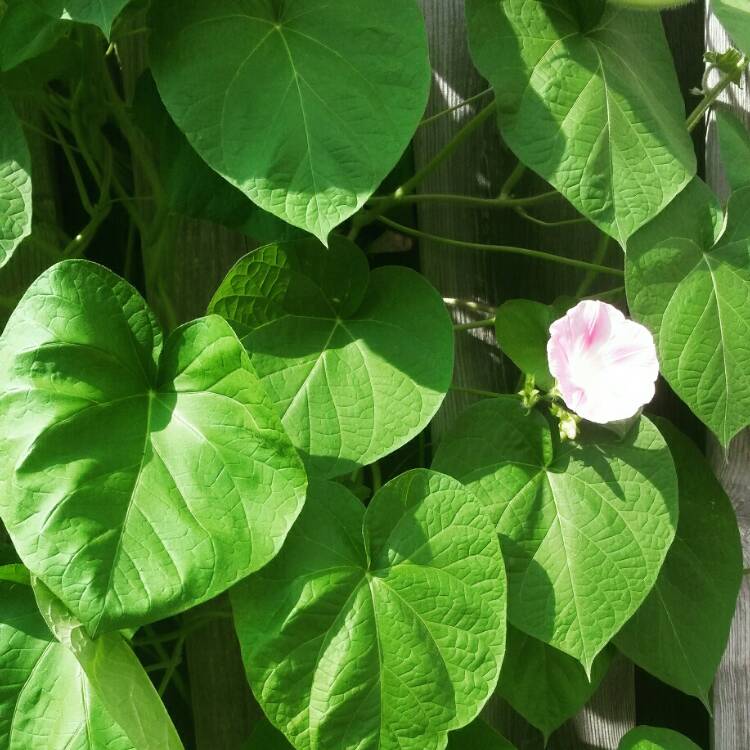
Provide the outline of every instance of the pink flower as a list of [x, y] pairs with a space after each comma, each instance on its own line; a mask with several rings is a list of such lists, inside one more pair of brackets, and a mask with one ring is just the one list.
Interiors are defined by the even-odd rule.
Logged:
[[628, 319], [612, 305], [596, 301], [582, 301], [563, 317], [552, 324], [547, 350], [550, 372], [557, 381], [557, 386], [567, 407], [585, 419], [602, 424], [627, 419], [635, 415], [641, 407], [651, 401], [654, 396], [659, 367], [653, 338], [645, 327]]

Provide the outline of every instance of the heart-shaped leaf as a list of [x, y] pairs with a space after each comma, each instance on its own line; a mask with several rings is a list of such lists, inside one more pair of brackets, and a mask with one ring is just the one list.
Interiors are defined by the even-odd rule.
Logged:
[[423, 114], [428, 96], [430, 72], [424, 23], [414, 0], [359, 0], [354, 13], [349, 0], [214, 0], [210, 3], [193, 0], [160, 0], [152, 9], [151, 59], [157, 84], [170, 114], [201, 156], [220, 173], [264, 209], [326, 241], [331, 230], [359, 210], [397, 162], [409, 142]]
[[414, 470], [386, 484], [366, 508], [341, 485], [317, 480], [311, 482], [307, 504], [276, 561], [231, 590], [236, 626], [250, 683], [261, 706], [274, 724], [283, 730], [298, 750], [321, 747], [372, 749], [398, 746], [404, 750], [437, 750], [445, 746], [447, 732], [472, 721], [495, 688], [503, 655], [505, 635], [505, 579], [503, 563], [493, 526], [471, 494], [454, 479], [426, 470]]
[[509, 619], [516, 627], [580, 660], [589, 674], [597, 655], [638, 608], [652, 588], [675, 533], [677, 518], [677, 485], [674, 466], [665, 441], [653, 424], [643, 417], [622, 441], [607, 433], [596, 442], [555, 446], [549, 422], [537, 411], [526, 416], [518, 398], [506, 397], [482, 401], [467, 410], [442, 440], [432, 466], [459, 479], [480, 499], [498, 529], [509, 577]]
[[31, 232], [32, 205], [31, 160], [24, 134], [10, 101], [0, 92], [0, 131], [3, 135], [0, 139], [0, 268], [7, 263], [18, 246]]
[[566, 721], [580, 711], [598, 689], [611, 664], [613, 649], [607, 648], [595, 659], [590, 680], [586, 675], [579, 662], [570, 656], [532, 637], [513, 627], [509, 627], [505, 657], [497, 691], [515, 710], [542, 733], [546, 743], [552, 733]]
[[743, 574], [742, 548], [735, 514], [732, 505], [702, 454], [691, 441], [665, 420], [658, 420], [657, 425], [667, 440], [677, 469], [680, 509], [677, 534], [652, 592], [615, 639], [616, 646], [639, 666], [680, 691], [698, 697], [709, 707], [710, 689], [726, 646]]
[[659, 217], [635, 236], [628, 245], [626, 272], [627, 295], [632, 315], [654, 332], [663, 374], [676, 392], [726, 446], [737, 432], [750, 423], [750, 371], [747, 354], [750, 331], [750, 188], [744, 188], [733, 195], [728, 205], [726, 227], [722, 229], [718, 204], [706, 185], [697, 180]]
[[97, 750], [104, 747], [113, 750], [135, 750], [122, 729], [115, 723], [90, 685], [81, 667], [71, 652], [53, 638], [39, 612], [30, 586], [0, 582], [0, 592], [3, 604], [0, 612], [0, 749], [20, 748], [31, 750]]
[[170, 209], [176, 213], [192, 218], [211, 221], [242, 232], [260, 242], [278, 241], [304, 235], [304, 233], [259, 208], [243, 193], [211, 169], [196, 152], [169, 116], [161, 100], [152, 77], [148, 71], [138, 81], [133, 107], [137, 122], [153, 144], [162, 183]]
[[57, 0], [62, 7], [62, 15], [74, 21], [97, 25], [108, 38], [114, 22], [130, 0]]
[[344, 474], [387, 455], [423, 430], [435, 414], [451, 384], [453, 365], [453, 333], [451, 320], [437, 291], [421, 276], [406, 268], [388, 267], [369, 272], [365, 256], [356, 245], [342, 237], [333, 236], [329, 250], [311, 239], [266, 246], [244, 257], [230, 271], [208, 308], [226, 318], [242, 338], [254, 367], [282, 415], [282, 421], [294, 443], [309, 460], [310, 469], [329, 477]]
[[305, 478], [302, 466], [240, 344], [230, 327], [216, 315], [177, 328], [162, 347], [162, 335], [145, 302], [132, 287], [101, 266], [84, 261], [66, 261], [45, 272], [27, 291], [0, 338], [0, 434], [4, 435], [0, 464], [0, 512], [22, 560], [94, 634], [160, 619], [209, 599], [268, 562], [280, 548], [304, 501]]
[[[96, 707], [100, 716], [101, 728], [87, 724], [81, 729], [90, 735], [91, 749], [110, 746], [103, 743], [105, 739], [116, 743], [114, 747], [141, 750], [183, 750], [183, 746], [168, 714], [151, 680], [124, 637], [119, 633], [109, 633], [92, 640], [70, 613], [38, 579], [33, 579], [33, 592], [43, 620], [57, 641], [52, 650], [57, 653], [58, 645], [65, 649], [75, 662], [75, 670], [85, 708]], [[45, 671], [40, 677], [46, 676], [42, 690], [55, 681]], [[67, 709], [50, 717], [56, 720], [68, 716]], [[104, 729], [108, 733], [99, 735]]]
[[590, 220], [621, 243], [663, 209], [686, 186], [697, 170], [694, 150], [686, 128], [684, 106], [671, 55], [658, 14], [625, 10], [604, 2], [565, 0], [467, 0], [467, 17], [472, 53], [477, 66], [495, 88], [503, 137], [521, 161], [545, 178]]
[[646, 726], [642, 726], [630, 731], [621, 741], [618, 750], [701, 750], [698, 746], [683, 735], [671, 730]]
[[498, 343], [501, 349], [522, 372], [534, 376], [536, 384], [547, 391], [554, 386], [554, 379], [549, 371], [547, 346], [550, 336], [550, 327], [553, 322], [564, 315], [567, 310], [575, 304], [575, 300], [562, 298], [551, 306], [530, 300], [522, 299], [510, 300], [502, 304], [496, 311], [496, 332]]

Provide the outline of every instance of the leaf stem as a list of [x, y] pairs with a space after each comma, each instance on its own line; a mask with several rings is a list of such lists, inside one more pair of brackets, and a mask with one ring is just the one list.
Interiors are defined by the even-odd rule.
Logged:
[[539, 204], [559, 196], [558, 191], [550, 191], [536, 195], [519, 198], [502, 197], [490, 198], [452, 194], [425, 194], [425, 193], [405, 195], [399, 197], [389, 196], [378, 196], [370, 198], [368, 203], [378, 206], [389, 207], [396, 204], [411, 204], [436, 202], [455, 203], [483, 208], [520, 208], [524, 206], [530, 206]]
[[385, 217], [378, 216], [377, 220], [389, 227], [402, 233], [426, 240], [461, 248], [481, 250], [489, 252], [520, 255], [536, 259], [587, 270], [592, 270], [623, 278], [624, 274], [622, 270], [599, 265], [542, 251], [512, 246], [475, 243], [437, 236], [399, 224]]
[[511, 195], [513, 190], [526, 172], [526, 166], [519, 160], [510, 174], [502, 186], [499, 197], [502, 198], [507, 198]]
[[493, 91], [492, 87], [488, 87], [488, 88], [470, 97], [458, 104], [443, 110], [429, 117], [423, 119], [418, 126], [420, 128], [432, 123], [455, 111], [462, 109], [486, 96]]
[[458, 332], [481, 328], [489, 328], [494, 326], [496, 321], [495, 317], [491, 317], [483, 320], [454, 325], [454, 331]]
[[500, 393], [471, 388], [468, 388], [452, 385], [450, 390], [460, 393], [488, 398], [496, 398], [505, 395]]
[[497, 308], [493, 306], [471, 300], [446, 297], [443, 300], [444, 304], [449, 307], [457, 307], [484, 312], [493, 315], [495, 314]]
[[[597, 264], [602, 264], [609, 248], [611, 238], [607, 235], [602, 233], [596, 250], [594, 255], [593, 262]], [[591, 270], [581, 282], [576, 292], [577, 298], [583, 298], [590, 289], [599, 274]]]

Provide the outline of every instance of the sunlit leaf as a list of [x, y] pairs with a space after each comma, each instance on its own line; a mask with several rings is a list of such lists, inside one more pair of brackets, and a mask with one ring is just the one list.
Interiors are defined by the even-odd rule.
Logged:
[[473, 720], [494, 689], [503, 655], [505, 635], [505, 578], [502, 559], [493, 526], [471, 494], [452, 478], [424, 470], [414, 470], [387, 484], [376, 494], [367, 508], [341, 485], [315, 480], [311, 484], [306, 506], [276, 561], [231, 590], [236, 625], [250, 684], [265, 713], [287, 735], [297, 749], [355, 747], [362, 750], [399, 746], [403, 750], [438, 750], [445, 747], [446, 733]]

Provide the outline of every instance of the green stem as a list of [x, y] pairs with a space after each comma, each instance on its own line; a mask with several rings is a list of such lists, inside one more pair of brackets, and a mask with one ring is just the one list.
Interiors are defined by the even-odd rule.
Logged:
[[413, 193], [420, 184], [454, 153], [457, 148], [495, 112], [496, 105], [494, 101], [469, 120], [455, 135], [427, 164], [408, 180], [401, 185], [391, 196], [387, 196], [372, 210], [363, 212], [354, 217], [347, 237], [354, 241], [362, 229], [370, 224], [405, 196]]
[[182, 657], [186, 636], [184, 635], [177, 639], [171, 658], [160, 683], [157, 691], [160, 697], [164, 696], [165, 692], [182, 661]]
[[494, 317], [483, 320], [454, 325], [454, 331], [464, 331], [481, 328], [490, 328], [495, 325], [496, 319]]
[[86, 212], [92, 217], [95, 212], [94, 206], [91, 200], [82, 175], [70, 146], [60, 126], [57, 122], [55, 118], [51, 113], [47, 113], [47, 118], [60, 144], [67, 163], [71, 173], [83, 207]]
[[442, 299], [446, 306], [464, 308], [470, 310], [485, 312], [491, 315], [495, 314], [497, 308], [493, 306], [471, 300], [446, 297]]
[[379, 463], [377, 461], [370, 465], [370, 469], [372, 482], [372, 491], [373, 495], [381, 489], [383, 483], [382, 480], [382, 472]]
[[706, 91], [702, 99], [687, 119], [686, 124], [688, 132], [692, 132], [701, 121], [703, 117], [710, 108], [724, 91], [734, 82], [738, 81], [738, 75], [746, 69], [750, 60], [744, 55], [736, 70], [725, 73], [719, 80], [716, 85]]
[[394, 197], [399, 197], [411, 193], [447, 159], [451, 156], [466, 139], [470, 136], [488, 119], [495, 113], [496, 104], [494, 100], [470, 120], [456, 134], [426, 165], [394, 192]]
[[488, 87], [488, 88], [468, 98], [461, 103], [449, 108], [443, 110], [429, 117], [423, 119], [419, 124], [420, 128], [432, 123], [451, 113], [461, 109], [485, 97], [485, 96], [493, 91], [492, 87]]
[[488, 398], [496, 398], [505, 395], [500, 393], [471, 388], [468, 388], [452, 385], [451, 390], [456, 392]]
[[510, 196], [513, 190], [525, 173], [527, 168], [519, 160], [516, 165], [502, 186], [499, 197], [502, 198], [506, 198]]
[[[596, 250], [594, 256], [593, 263], [602, 264], [608, 251], [611, 239], [608, 235], [602, 233]], [[577, 298], [583, 298], [590, 289], [599, 274], [591, 270], [584, 278], [581, 282], [576, 292]]]
[[533, 196], [518, 198], [501, 197], [489, 198], [451, 194], [419, 194], [403, 195], [398, 197], [392, 196], [379, 196], [369, 199], [368, 203], [377, 206], [387, 205], [387, 207], [394, 205], [437, 202], [438, 203], [454, 203], [482, 208], [511, 208], [515, 209], [525, 206], [530, 206], [539, 204], [559, 196], [558, 191], [550, 191]]
[[517, 206], [514, 210], [522, 218], [538, 226], [546, 228], [559, 228], [559, 227], [586, 223], [589, 221], [584, 217], [579, 217], [561, 220], [549, 221], [537, 218], [525, 211], [523, 207]]
[[591, 299], [604, 300], [612, 298], [616, 298], [621, 296], [625, 294], [625, 286], [620, 286], [615, 288], [601, 292], [596, 294], [589, 295], [586, 297], [581, 298], [584, 299]]
[[545, 261], [587, 270], [592, 270], [620, 277], [624, 276], [623, 270], [598, 265], [584, 261], [555, 255], [551, 253], [513, 246], [475, 243], [437, 236], [402, 225], [385, 217], [379, 216], [377, 220], [389, 227], [402, 233], [422, 239], [455, 247], [480, 250], [490, 252], [519, 255]]

